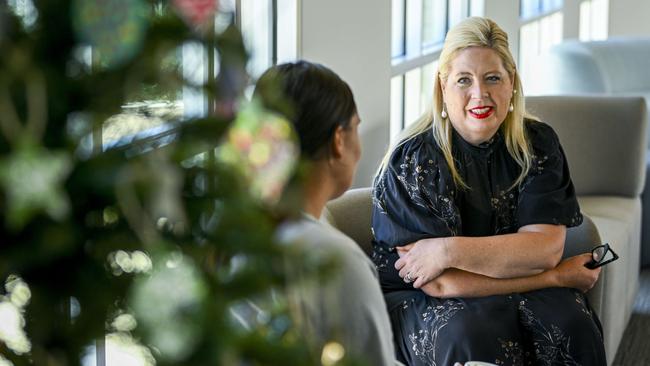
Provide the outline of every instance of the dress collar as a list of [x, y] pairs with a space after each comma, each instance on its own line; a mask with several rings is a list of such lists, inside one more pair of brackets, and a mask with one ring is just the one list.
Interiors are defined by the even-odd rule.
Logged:
[[487, 156], [491, 154], [495, 149], [502, 145], [503, 140], [502, 133], [501, 129], [498, 130], [492, 138], [478, 145], [474, 145], [464, 140], [460, 134], [456, 130], [452, 128], [452, 141], [453, 145], [457, 146], [461, 151], [480, 156]]

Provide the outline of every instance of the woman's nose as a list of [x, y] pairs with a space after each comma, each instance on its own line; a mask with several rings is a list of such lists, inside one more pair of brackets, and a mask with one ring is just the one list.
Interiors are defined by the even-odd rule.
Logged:
[[481, 83], [475, 83], [472, 88], [471, 91], [471, 98], [476, 99], [482, 99], [490, 96], [485, 86]]

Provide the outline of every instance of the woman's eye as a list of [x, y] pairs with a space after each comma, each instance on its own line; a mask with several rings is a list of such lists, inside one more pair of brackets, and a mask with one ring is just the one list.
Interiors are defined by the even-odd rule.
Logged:
[[492, 75], [494, 76], [489, 76], [487, 77], [487, 81], [492, 82], [497, 82], [501, 80], [501, 77], [500, 76]]
[[462, 85], [466, 85], [470, 84], [471, 81], [470, 80], [468, 77], [463, 77], [457, 80], [458, 84]]

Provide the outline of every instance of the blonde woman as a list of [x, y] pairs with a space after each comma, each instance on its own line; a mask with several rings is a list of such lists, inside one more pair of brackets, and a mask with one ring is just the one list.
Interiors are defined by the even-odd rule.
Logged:
[[583, 267], [592, 258], [588, 253], [561, 262], [567, 227], [579, 225], [582, 219], [564, 154], [554, 131], [547, 125], [526, 116], [522, 88], [505, 32], [489, 19], [469, 18], [448, 31], [436, 76], [432, 111], [414, 124], [388, 153], [375, 179], [372, 226], [375, 236], [373, 256], [390, 313], [398, 357], [408, 365], [447, 365], [470, 360], [507, 365], [605, 365], [606, 361], [599, 322], [582, 293], [593, 286], [600, 272]]

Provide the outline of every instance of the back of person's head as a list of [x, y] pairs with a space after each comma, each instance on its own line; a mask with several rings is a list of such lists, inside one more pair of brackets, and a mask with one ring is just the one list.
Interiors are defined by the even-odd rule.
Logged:
[[351, 90], [347, 83], [331, 70], [323, 65], [302, 61], [297, 62], [281, 64], [270, 68], [261, 76], [256, 85], [254, 98], [260, 99], [265, 107], [285, 115], [293, 124], [298, 135], [302, 156], [307, 159], [316, 160], [329, 156], [329, 145], [338, 126], [348, 128], [351, 120], [357, 111], [356, 104]]

